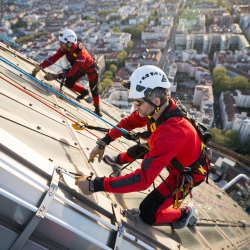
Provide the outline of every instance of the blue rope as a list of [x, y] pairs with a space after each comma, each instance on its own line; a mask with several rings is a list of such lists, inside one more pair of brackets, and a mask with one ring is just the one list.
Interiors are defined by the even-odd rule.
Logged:
[[27, 49], [26, 49], [18, 44], [14, 42], [13, 42], [6, 38], [0, 35], [0, 37], [4, 39], [5, 40], [9, 41], [9, 42], [14, 44], [23, 49], [41, 58], [44, 60], [45, 60], [63, 69], [66, 69], [57, 64], [41, 56], [40, 56], [37, 54]]
[[118, 129], [118, 130], [124, 134], [130, 135], [129, 134], [126, 130], [121, 129], [110, 123], [104, 119], [98, 116], [92, 112], [78, 104], [65, 96], [55, 90], [51, 88], [45, 84], [39, 81], [35, 78], [18, 68], [13, 65], [10, 63], [1, 58], [0, 57], [0, 61], [4, 62], [5, 63], [15, 69], [32, 79], [46, 88], [57, 94], [61, 96], [65, 99], [81, 108], [91, 114], [100, 119], [114, 128]]

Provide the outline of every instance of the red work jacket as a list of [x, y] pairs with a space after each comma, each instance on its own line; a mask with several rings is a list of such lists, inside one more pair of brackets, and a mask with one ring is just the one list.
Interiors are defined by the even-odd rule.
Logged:
[[[88, 73], [89, 72], [91, 72], [95, 70], [95, 68], [90, 68], [93, 64], [93, 59], [92, 57], [84, 47], [82, 45], [81, 51], [78, 53], [74, 63], [71, 69], [71, 71], [66, 74], [66, 77], [68, 77], [72, 76], [76, 74], [80, 67], [82, 67], [82, 69]], [[67, 50], [59, 49], [57, 51], [54, 55], [48, 58], [48, 60], [54, 63], [55, 62], [65, 55], [66, 55], [66, 57], [70, 64], [73, 53], [74, 53], [78, 47], [78, 44], [74, 44], [70, 52], [67, 52]], [[45, 60], [40, 66], [41, 66], [44, 68], [48, 67], [49, 66], [53, 64]]]
[[[148, 143], [150, 148], [149, 152], [145, 155], [140, 168], [133, 172], [124, 176], [116, 177], [104, 178], [103, 185], [106, 192], [117, 193], [126, 193], [140, 191], [147, 189], [153, 182], [162, 170], [167, 167], [169, 171], [169, 174], [176, 178], [179, 173], [179, 170], [174, 168], [170, 161], [174, 159], [181, 163], [184, 168], [190, 166], [199, 158], [202, 149], [201, 144], [201, 140], [197, 132], [190, 122], [186, 118], [180, 117], [174, 117], [167, 120], [167, 121], [159, 125], [148, 139]], [[132, 115], [123, 120], [120, 124], [124, 128], [135, 128], [137, 124], [146, 125], [147, 121], [145, 118], [140, 118], [135, 114]], [[196, 170], [193, 176], [195, 182], [202, 181], [205, 177]], [[169, 111], [176, 108], [175, 100], [171, 98], [172, 102]], [[118, 131], [114, 132], [114, 128], [110, 133], [111, 138], [116, 138]], [[207, 167], [204, 168], [207, 173]]]

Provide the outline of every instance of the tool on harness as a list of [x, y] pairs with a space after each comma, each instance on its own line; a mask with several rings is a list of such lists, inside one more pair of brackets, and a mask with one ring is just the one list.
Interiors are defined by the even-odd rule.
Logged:
[[[187, 174], [180, 174], [177, 177], [177, 186], [176, 191], [174, 191], [173, 193], [174, 196], [174, 192], [175, 192], [175, 200], [173, 206], [174, 210], [175, 209], [179, 208], [184, 200], [189, 193], [191, 198], [192, 198], [191, 190], [192, 190], [194, 183], [193, 177]], [[182, 177], [182, 182], [180, 187], [179, 185], [179, 176], [181, 175]], [[181, 191], [182, 197], [180, 201], [179, 200], [179, 194]], [[185, 183], [185, 180], [187, 180], [187, 183]]]
[[[211, 158], [212, 158], [212, 153], [211, 149], [208, 149], [205, 144], [212, 138], [211, 134], [207, 130], [205, 125], [201, 123], [196, 123], [193, 117], [189, 115], [185, 107], [184, 107], [179, 100], [176, 104], [177, 108], [174, 109], [163, 114], [163, 118], [159, 119], [150, 125], [151, 131], [153, 132], [157, 126], [171, 118], [178, 117], [183, 117], [187, 119], [193, 126], [197, 132], [202, 142], [201, 147], [201, 153], [197, 161], [190, 165], [184, 168], [180, 163], [178, 165], [173, 158], [170, 162], [175, 169], [179, 170], [179, 174], [177, 177], [177, 185], [176, 189], [172, 192], [167, 184], [163, 178], [159, 175], [163, 181], [166, 185], [171, 195], [168, 197], [163, 196], [159, 193], [158, 195], [162, 198], [167, 199], [175, 196], [175, 200], [173, 208], [178, 208], [181, 204], [185, 198], [190, 192], [193, 186], [201, 184], [194, 183], [193, 175], [196, 170], [204, 176], [206, 176], [206, 181], [208, 184], [208, 174], [202, 166], [206, 166], [208, 172]], [[181, 173], [183, 179], [180, 185], [178, 178]], [[182, 200], [180, 203], [178, 198], [181, 191], [182, 195]], [[187, 183], [182, 183], [184, 182], [186, 178]], [[208, 160], [208, 164], [207, 162], [206, 158]]]
[[100, 68], [100, 66], [99, 66], [97, 57], [96, 54], [93, 58], [93, 62], [96, 72], [99, 72]]
[[88, 129], [96, 130], [98, 131], [105, 132], [109, 132], [109, 129], [104, 128], [95, 126], [94, 125], [90, 125], [86, 122], [80, 121], [82, 122], [78, 122], [74, 124], [72, 124], [72, 127], [76, 130], [83, 130], [87, 128]]
[[[72, 68], [68, 68], [68, 69], [63, 70], [63, 76], [60, 83], [60, 93], [65, 96], [68, 97], [66, 96], [68, 95], [64, 94], [63, 87], [64, 82], [66, 77], [66, 75], [70, 70]], [[60, 99], [65, 99], [61, 96], [59, 96]]]

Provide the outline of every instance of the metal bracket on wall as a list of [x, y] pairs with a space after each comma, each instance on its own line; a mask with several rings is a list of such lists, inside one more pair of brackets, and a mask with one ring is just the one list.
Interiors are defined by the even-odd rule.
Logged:
[[24, 245], [39, 223], [45, 216], [46, 213], [58, 189], [59, 178], [60, 176], [60, 172], [58, 172], [56, 167], [55, 166], [50, 187], [36, 213], [31, 220], [24, 230], [12, 246], [10, 250], [21, 250]]
[[120, 247], [122, 242], [125, 229], [123, 225], [122, 224], [120, 214], [118, 207], [118, 204], [114, 203], [112, 203], [113, 210], [115, 215], [118, 226], [118, 230], [117, 232], [115, 244], [113, 249], [115, 250], [119, 250]]

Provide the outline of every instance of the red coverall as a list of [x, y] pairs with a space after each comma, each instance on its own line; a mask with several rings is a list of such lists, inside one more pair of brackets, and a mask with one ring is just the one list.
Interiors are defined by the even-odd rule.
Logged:
[[[176, 179], [179, 172], [172, 164], [173, 162], [181, 164], [184, 168], [191, 165], [198, 160], [202, 150], [200, 137], [190, 122], [185, 118], [173, 117], [158, 126], [148, 139], [150, 150], [145, 156], [140, 168], [130, 174], [118, 177], [102, 178], [96, 178], [94, 183], [98, 182], [99, 187], [103, 185], [105, 192], [116, 193], [126, 193], [140, 191], [147, 189], [153, 182], [162, 170], [167, 167], [169, 175], [165, 180], [172, 193], [175, 189], [177, 184]], [[159, 223], [167, 223], [177, 221], [180, 217], [183, 211], [180, 209], [173, 209], [174, 199], [171, 195], [165, 183], [163, 182], [143, 200], [140, 206], [141, 216], [145, 222], [151, 225]], [[130, 130], [147, 125], [147, 117], [142, 118], [137, 111], [128, 117], [122, 120], [116, 127]], [[197, 169], [193, 175], [195, 183], [200, 184], [205, 178]], [[113, 140], [122, 135], [122, 133], [116, 129], [112, 129], [107, 135]], [[176, 108], [175, 100], [170, 98], [169, 111]], [[122, 153], [120, 159], [126, 159], [127, 162], [132, 160], [126, 156], [126, 153]], [[207, 168], [204, 163], [203, 167], [207, 173]], [[163, 200], [162, 196], [169, 198]]]
[[[74, 63], [71, 69], [71, 71], [66, 74], [66, 78], [65, 85], [72, 90], [82, 94], [85, 88], [80, 84], [75, 81], [79, 80], [79, 79], [86, 74], [88, 75], [89, 83], [93, 99], [94, 105], [99, 107], [100, 102], [100, 98], [98, 80], [98, 74], [95, 69], [95, 67], [92, 67], [93, 63], [93, 59], [86, 49], [82, 46], [81, 51], [78, 53]], [[80, 44], [74, 44], [70, 52], [67, 52], [67, 50], [58, 49], [56, 53], [52, 56], [48, 58], [49, 61], [44, 61], [40, 66], [44, 68], [49, 67], [52, 63], [48, 62], [55, 62], [65, 55], [68, 61], [71, 62], [72, 58], [73, 58], [73, 54], [76, 50]], [[57, 75], [60, 80], [63, 76], [63, 73]]]

